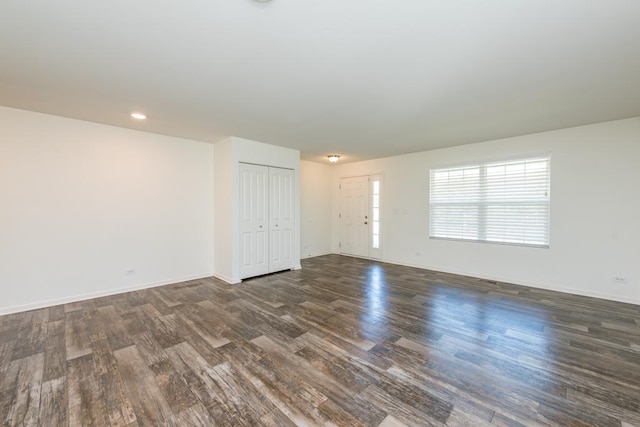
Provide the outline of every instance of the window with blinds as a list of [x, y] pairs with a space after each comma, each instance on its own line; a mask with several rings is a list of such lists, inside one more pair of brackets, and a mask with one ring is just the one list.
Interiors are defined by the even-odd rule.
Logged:
[[469, 165], [459, 167], [436, 169], [430, 170], [430, 238], [439, 238], [542, 247], [549, 247], [550, 211], [550, 156]]

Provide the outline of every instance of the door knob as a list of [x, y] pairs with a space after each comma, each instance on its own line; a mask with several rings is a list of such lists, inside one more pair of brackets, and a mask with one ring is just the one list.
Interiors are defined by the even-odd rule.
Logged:
[[368, 223], [369, 222], [365, 221], [364, 224], [367, 225]]

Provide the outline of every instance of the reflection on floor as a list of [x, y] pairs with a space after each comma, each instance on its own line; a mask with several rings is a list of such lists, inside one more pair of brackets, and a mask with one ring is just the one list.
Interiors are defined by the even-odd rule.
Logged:
[[640, 307], [352, 258], [333, 255], [303, 260], [303, 270], [262, 277], [232, 286], [211, 278], [0, 317], [0, 422], [7, 425], [332, 425], [400, 426], [405, 425], [640, 425]]

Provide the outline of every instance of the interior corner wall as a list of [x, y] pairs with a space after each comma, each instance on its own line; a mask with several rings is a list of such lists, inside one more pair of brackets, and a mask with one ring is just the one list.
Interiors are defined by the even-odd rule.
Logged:
[[236, 180], [235, 175], [233, 147], [233, 139], [229, 137], [214, 144], [214, 162], [215, 190], [214, 197], [215, 203], [214, 216], [215, 220], [214, 231], [214, 244], [215, 248], [214, 275], [219, 278], [229, 283], [239, 283], [238, 270], [232, 267], [237, 264], [237, 239], [233, 239], [237, 234], [237, 228], [234, 232], [235, 220], [238, 211], [234, 208], [237, 204], [237, 193], [234, 189]]
[[[637, 259], [640, 239], [640, 199], [637, 186], [640, 181], [640, 118], [622, 120], [449, 148], [341, 165], [335, 168], [333, 192], [333, 217], [337, 218], [339, 199], [338, 181], [340, 177], [383, 172], [382, 223], [383, 261], [560, 291], [640, 304], [640, 264]], [[429, 239], [428, 235], [429, 213], [429, 168], [551, 152], [551, 240], [549, 249]], [[333, 219], [334, 252], [338, 252], [338, 221]], [[613, 276], [625, 278], [627, 284], [613, 283]]]
[[209, 276], [213, 273], [213, 161], [213, 144], [142, 132], [10, 108], [0, 107], [0, 262], [1, 314], [116, 293], [134, 289]]
[[214, 144], [216, 193], [215, 194], [215, 215], [216, 229], [214, 246], [216, 255], [214, 275], [219, 278], [229, 283], [240, 283], [239, 230], [239, 163], [247, 163], [284, 168], [294, 170], [295, 181], [294, 192], [295, 201], [294, 210], [294, 227], [295, 231], [294, 248], [294, 264], [296, 269], [301, 268], [300, 257], [300, 152], [296, 150], [232, 136]]
[[328, 254], [332, 252], [331, 215], [332, 193], [331, 189], [332, 183], [332, 166], [306, 161], [300, 161], [301, 189], [301, 257], [304, 258]]

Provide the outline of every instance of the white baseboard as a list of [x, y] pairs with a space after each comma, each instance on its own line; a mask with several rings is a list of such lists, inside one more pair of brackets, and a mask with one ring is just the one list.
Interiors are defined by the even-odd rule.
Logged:
[[228, 276], [218, 273], [213, 273], [212, 276], [227, 283], [232, 285], [236, 284], [241, 283], [241, 279], [234, 279]]
[[64, 304], [72, 303], [90, 299], [104, 297], [134, 291], [173, 284], [210, 277], [214, 274], [210, 273], [200, 275], [175, 278], [163, 281], [140, 284], [126, 287], [95, 292], [40, 301], [22, 305], [4, 307], [0, 307], [0, 315], [4, 315], [49, 307]]
[[[40, 301], [23, 305], [0, 307], [0, 315], [4, 315], [70, 303], [128, 292], [162, 286], [209, 277], [215, 277], [227, 283], [236, 284], [242, 282], [216, 273], [174, 278], [169, 280], [142, 284], [90, 293]], [[567, 287], [560, 288], [540, 283], [523, 282], [495, 276], [480, 276], [471, 272], [456, 271], [430, 266], [419, 265], [395, 260], [383, 259], [377, 261], [452, 274], [462, 275], [486, 280], [490, 280], [541, 289], [609, 300], [640, 305], [640, 300], [606, 293], [585, 291], [585, 290]], [[301, 265], [293, 268], [300, 269]], [[312, 257], [327, 255], [321, 254]]]
[[640, 305], [640, 299], [630, 298], [613, 294], [589, 291], [570, 287], [562, 287], [541, 283], [520, 281], [498, 276], [479, 275], [473, 272], [459, 271], [455, 271], [448, 269], [435, 266], [427, 266], [408, 263], [395, 260], [390, 260], [378, 260], [383, 262], [417, 268], [440, 272], [476, 278], [478, 279], [487, 280], [545, 290], [596, 298], [638, 305]]
[[327, 255], [333, 254], [333, 252], [322, 252], [320, 253], [316, 253], [304, 255], [300, 258], [305, 259], [310, 258]]
[[[599, 292], [588, 291], [570, 287], [560, 287], [542, 283], [526, 282], [514, 280], [507, 278], [496, 276], [479, 275], [473, 272], [461, 271], [456, 271], [436, 266], [430, 266], [420, 265], [392, 259], [370, 259], [376, 261], [398, 265], [440, 272], [465, 276], [486, 280], [488, 280], [546, 290], [602, 299], [619, 302], [640, 305], [640, 299], [626, 297], [614, 294]], [[352, 256], [336, 252], [332, 253], [345, 256]]]

